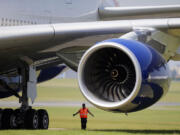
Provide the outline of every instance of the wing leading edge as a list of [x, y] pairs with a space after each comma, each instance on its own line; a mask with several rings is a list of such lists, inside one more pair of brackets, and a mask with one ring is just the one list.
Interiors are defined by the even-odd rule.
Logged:
[[57, 43], [57, 44], [65, 41], [66, 40], [70, 40], [83, 37], [94, 35], [109, 34], [122, 33], [126, 33], [131, 31], [135, 28], [138, 27], [155, 28], [160, 29], [176, 29], [180, 28], [180, 18], [167, 18], [165, 19], [146, 19], [132, 20], [110, 21], [89, 22], [75, 23], [61, 23], [57, 24], [41, 25], [21, 26], [9, 27], [1, 27], [0, 30], [0, 50], [3, 49], [8, 48], [12, 46], [16, 46], [32, 44], [50, 43], [49, 47], [51, 47], [52, 43]]

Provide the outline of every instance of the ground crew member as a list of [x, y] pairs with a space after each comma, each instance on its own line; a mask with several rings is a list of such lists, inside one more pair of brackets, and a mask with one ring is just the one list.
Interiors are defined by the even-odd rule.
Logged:
[[73, 114], [73, 116], [77, 115], [79, 113], [80, 114], [81, 122], [81, 129], [85, 130], [86, 128], [87, 121], [87, 117], [88, 113], [92, 116], [94, 117], [94, 116], [88, 109], [88, 107], [87, 109], [85, 105], [83, 102], [82, 107], [80, 110]]

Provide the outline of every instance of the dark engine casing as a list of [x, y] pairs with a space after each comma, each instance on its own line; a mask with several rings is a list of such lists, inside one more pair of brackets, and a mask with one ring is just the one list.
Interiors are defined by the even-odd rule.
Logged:
[[37, 77], [37, 82], [39, 83], [47, 81], [54, 78], [55, 77], [63, 72], [63, 70], [64, 70], [68, 67], [64, 65], [60, 65], [62, 66], [56, 66], [43, 69], [42, 69]]
[[140, 42], [134, 40], [120, 39], [111, 39], [98, 43], [86, 51], [81, 60], [78, 69], [78, 76], [79, 86], [83, 95], [84, 95], [87, 100], [97, 107], [105, 110], [119, 112], [132, 112], [144, 109], [150, 106], [156, 102], [168, 91], [170, 82], [169, 75], [169, 70], [165, 60], [156, 50], [151, 47]]

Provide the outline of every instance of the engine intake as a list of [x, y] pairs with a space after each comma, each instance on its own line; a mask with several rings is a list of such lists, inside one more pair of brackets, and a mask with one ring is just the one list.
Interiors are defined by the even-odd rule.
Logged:
[[84, 82], [90, 92], [95, 96], [105, 101], [113, 102], [117, 102], [122, 100], [128, 97], [131, 93], [132, 92], [135, 85], [136, 79], [136, 75], [134, 66], [129, 56], [120, 50], [116, 48], [110, 47], [106, 47], [108, 48], [102, 48], [98, 50], [96, 50], [86, 62], [84, 68], [84, 74], [85, 78]]
[[133, 53], [127, 48], [116, 43], [110, 42], [103, 42], [94, 46], [87, 51], [84, 55], [80, 63], [78, 71], [79, 83], [81, 90], [83, 94], [90, 102], [99, 107], [103, 109], [109, 109], [113, 110], [126, 105], [126, 103], [130, 102], [137, 95], [140, 88], [141, 80], [141, 75], [140, 77], [141, 70], [137, 60]]
[[169, 82], [168, 69], [166, 65], [165, 61], [159, 54], [159, 53], [149, 46], [133, 40], [117, 39], [111, 39], [99, 43], [95, 45], [88, 49], [81, 59], [78, 69], [78, 79], [80, 88], [82, 93], [86, 99], [97, 107], [105, 110], [123, 112], [129, 112], [141, 110], [153, 104], [159, 100], [162, 95], [167, 92]]

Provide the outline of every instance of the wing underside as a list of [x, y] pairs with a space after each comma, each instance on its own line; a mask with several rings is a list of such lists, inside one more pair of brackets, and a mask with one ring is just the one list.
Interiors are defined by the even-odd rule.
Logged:
[[[105, 35], [124, 34], [133, 31], [137, 29], [155, 30], [162, 31], [167, 34], [177, 38], [177, 32], [180, 26], [180, 18], [166, 18], [162, 19], [148, 19], [132, 20], [110, 21], [89, 22], [75, 23], [64, 23], [44, 25], [21, 26], [9, 27], [0, 27], [0, 58], [1, 62], [0, 64], [1, 68], [7, 68], [8, 66], [15, 65], [16, 61], [24, 57], [28, 57], [36, 59], [36, 61], [41, 60], [42, 56], [50, 56], [45, 59], [48, 59], [52, 54], [56, 56], [56, 53], [62, 49], [69, 48], [68, 43], [72, 42], [71, 47], [77, 47], [80, 42], [81, 38], [87, 39], [81, 43], [85, 45], [84, 49], [87, 49], [86, 42], [90, 37], [99, 38], [96, 42], [101, 41], [101, 36]], [[177, 46], [176, 44], [170, 44], [168, 41], [168, 47], [171, 46], [171, 53], [172, 51], [176, 52]], [[171, 54], [167, 59], [167, 60], [173, 56]], [[72, 44], [75, 40], [77, 44]], [[59, 59], [60, 63], [62, 62], [62, 59]], [[160, 38], [157, 34], [156, 37]], [[112, 35], [108, 37], [113, 37]], [[172, 43], [177, 43], [176, 41]], [[48, 50], [49, 52], [45, 51]], [[11, 63], [11, 65], [8, 64]]]

